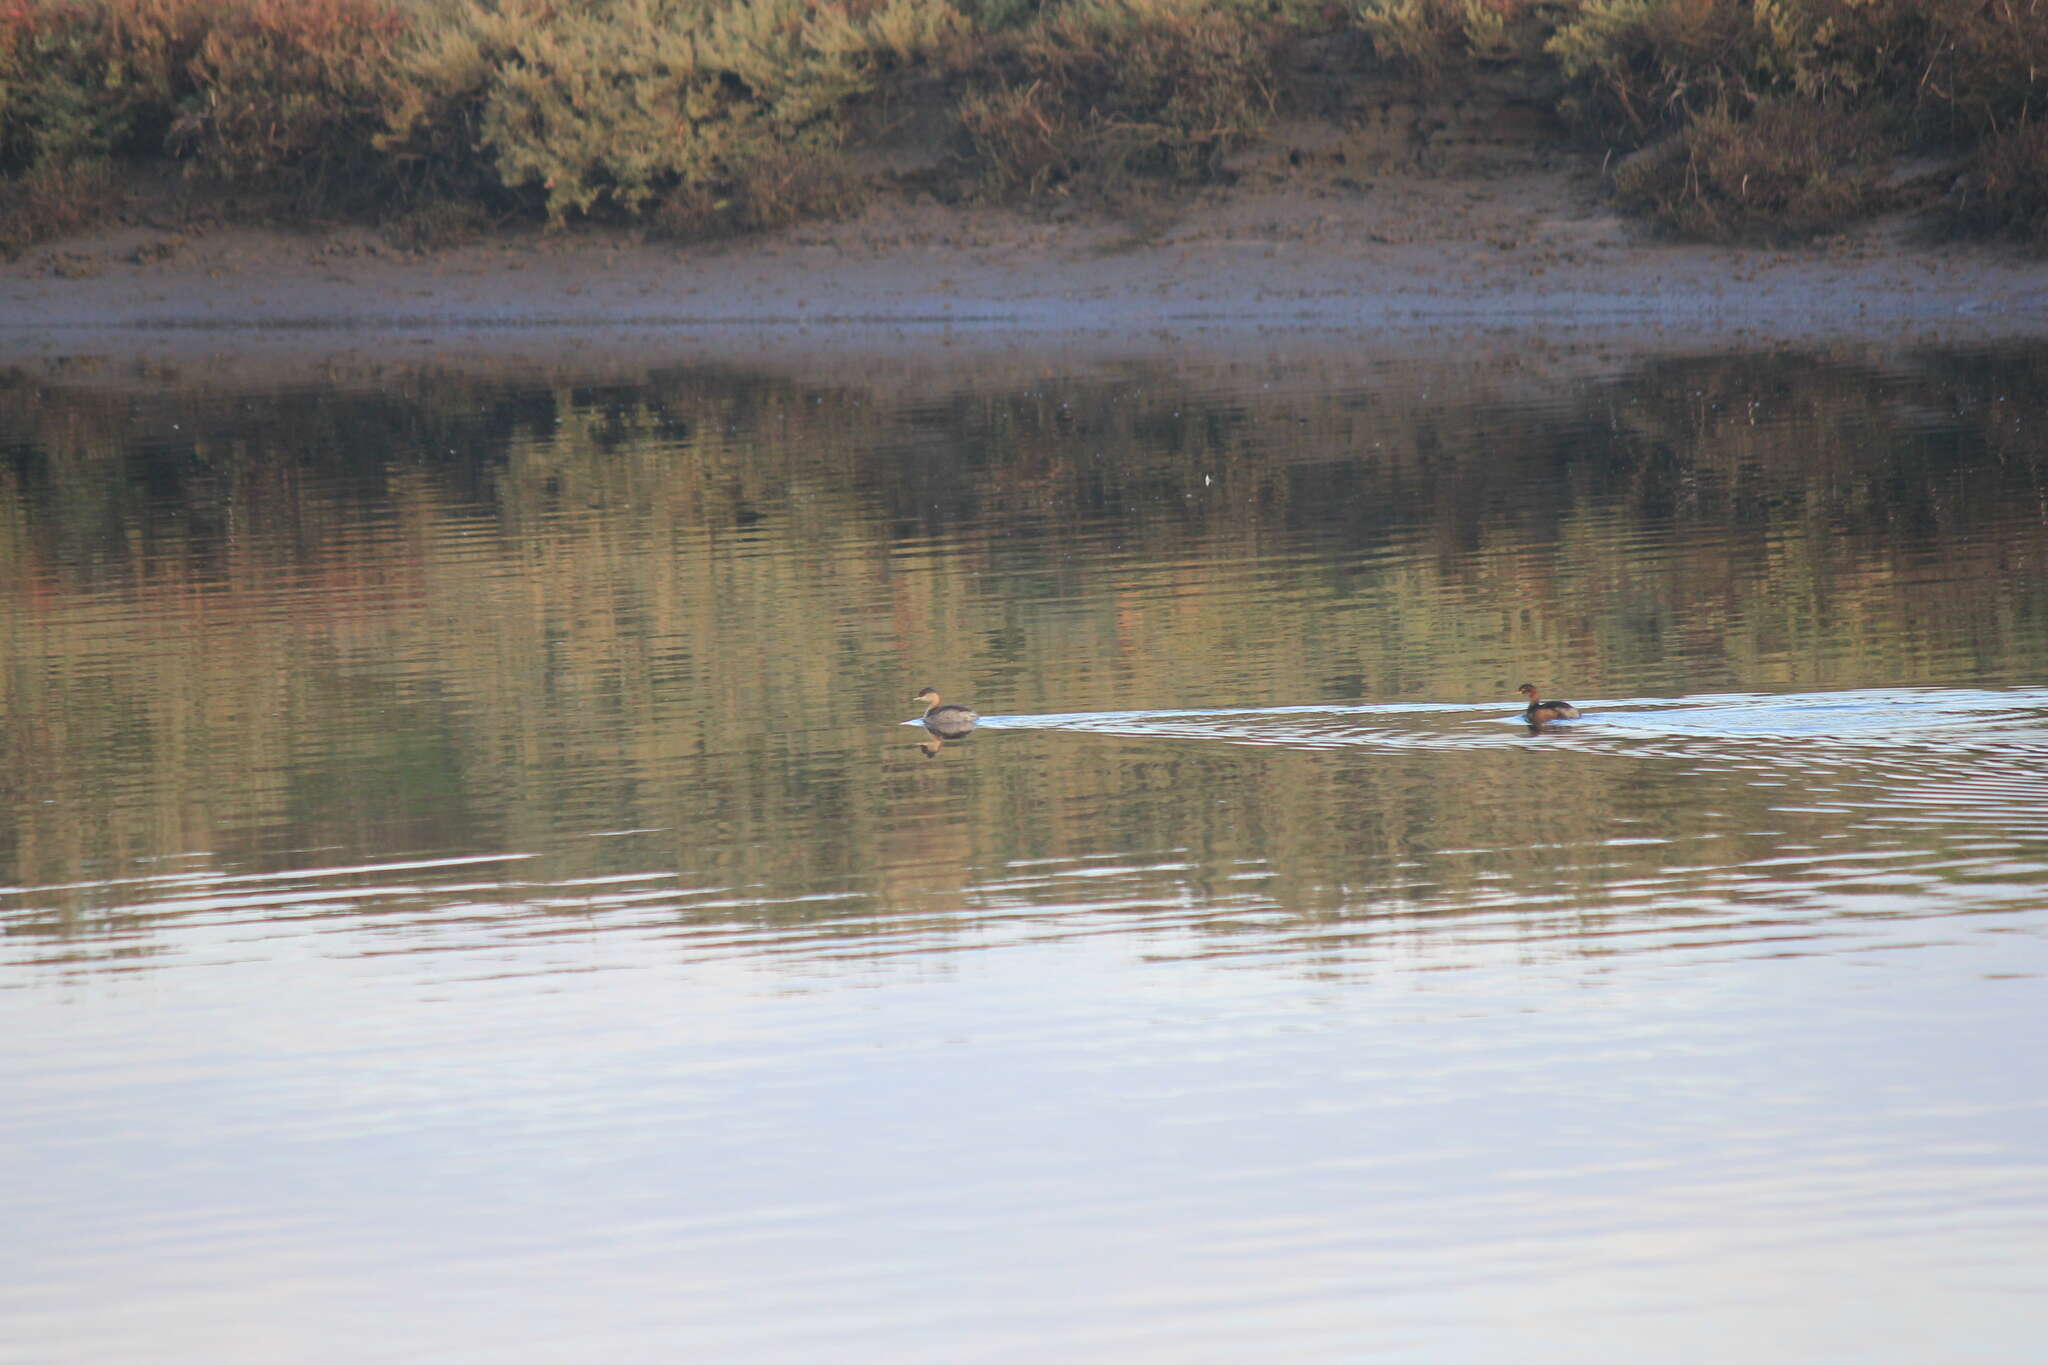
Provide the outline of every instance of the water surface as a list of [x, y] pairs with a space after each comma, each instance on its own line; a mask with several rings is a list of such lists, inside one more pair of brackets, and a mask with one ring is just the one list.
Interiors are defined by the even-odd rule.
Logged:
[[[902, 373], [739, 364], [513, 378], [417, 367], [257, 387], [192, 373], [20, 370], [0, 380], [0, 1173], [12, 1195], [0, 1264], [0, 1359], [113, 1361], [618, 1360], [2032, 1360], [2048, 1324], [2048, 999], [2048, 349], [1660, 356], [1553, 375], [1450, 364], [1116, 362]], [[934, 748], [909, 720], [927, 683], [984, 712], [974, 736]], [[1512, 688], [1526, 677], [1586, 714], [1531, 734]]]

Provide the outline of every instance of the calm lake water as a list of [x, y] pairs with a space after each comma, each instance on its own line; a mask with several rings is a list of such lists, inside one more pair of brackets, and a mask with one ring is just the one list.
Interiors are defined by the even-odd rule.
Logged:
[[[0, 1353], [6, 1362], [731, 1361], [2034, 1362], [2048, 1320], [2048, 347], [1858, 357], [1792, 350], [1536, 367], [1097, 360], [893, 371], [735, 363], [510, 380], [416, 367], [267, 386], [185, 371], [52, 365], [0, 375]], [[931, 752], [910, 695], [929, 684], [985, 714], [977, 734]], [[1534, 736], [1516, 718], [1524, 678], [1586, 714]]]

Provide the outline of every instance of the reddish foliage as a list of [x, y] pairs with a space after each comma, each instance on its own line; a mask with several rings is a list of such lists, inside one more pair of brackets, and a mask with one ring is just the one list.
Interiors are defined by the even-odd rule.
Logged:
[[[359, 149], [397, 67], [393, 54], [409, 23], [405, 14], [386, 0], [241, 0], [226, 7], [217, 6], [188, 66], [199, 95], [196, 107], [173, 128], [175, 145], [200, 153], [216, 171], [226, 174], [261, 174], [307, 158], [343, 159]], [[155, 0], [167, 10], [191, 6], [195, 0]]]

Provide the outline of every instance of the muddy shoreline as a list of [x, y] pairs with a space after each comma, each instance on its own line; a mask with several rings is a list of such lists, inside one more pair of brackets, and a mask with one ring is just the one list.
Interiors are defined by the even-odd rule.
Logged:
[[1912, 222], [1882, 221], [1830, 240], [1785, 250], [1665, 244], [1607, 209], [1584, 166], [1479, 176], [1383, 178], [1366, 194], [1298, 182], [1208, 193], [1151, 217], [1076, 214], [1064, 220], [903, 200], [876, 204], [855, 219], [724, 245], [674, 246], [619, 233], [521, 234], [423, 254], [394, 250], [368, 228], [129, 227], [41, 247], [0, 268], [0, 364], [31, 365], [75, 357], [199, 359], [230, 367], [307, 365], [352, 355], [367, 364], [596, 366], [837, 357], [855, 366], [1007, 356], [1028, 364], [1107, 353], [1242, 355], [1262, 349], [1386, 356], [1518, 351], [1532, 345], [1660, 351], [1794, 343], [1875, 346], [1965, 345], [2048, 336], [2048, 264], [2004, 247], [1934, 243]]

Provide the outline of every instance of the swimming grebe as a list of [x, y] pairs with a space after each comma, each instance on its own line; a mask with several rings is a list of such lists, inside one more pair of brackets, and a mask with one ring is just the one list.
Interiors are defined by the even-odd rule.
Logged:
[[973, 709], [957, 704], [941, 704], [940, 693], [928, 687], [919, 691], [912, 700], [929, 704], [920, 719], [927, 728], [942, 739], [964, 737], [973, 731], [980, 717]]
[[1530, 726], [1539, 726], [1554, 720], [1579, 718], [1580, 712], [1570, 702], [1561, 700], [1540, 700], [1534, 684], [1524, 682], [1516, 690], [1531, 699], [1523, 717]]

